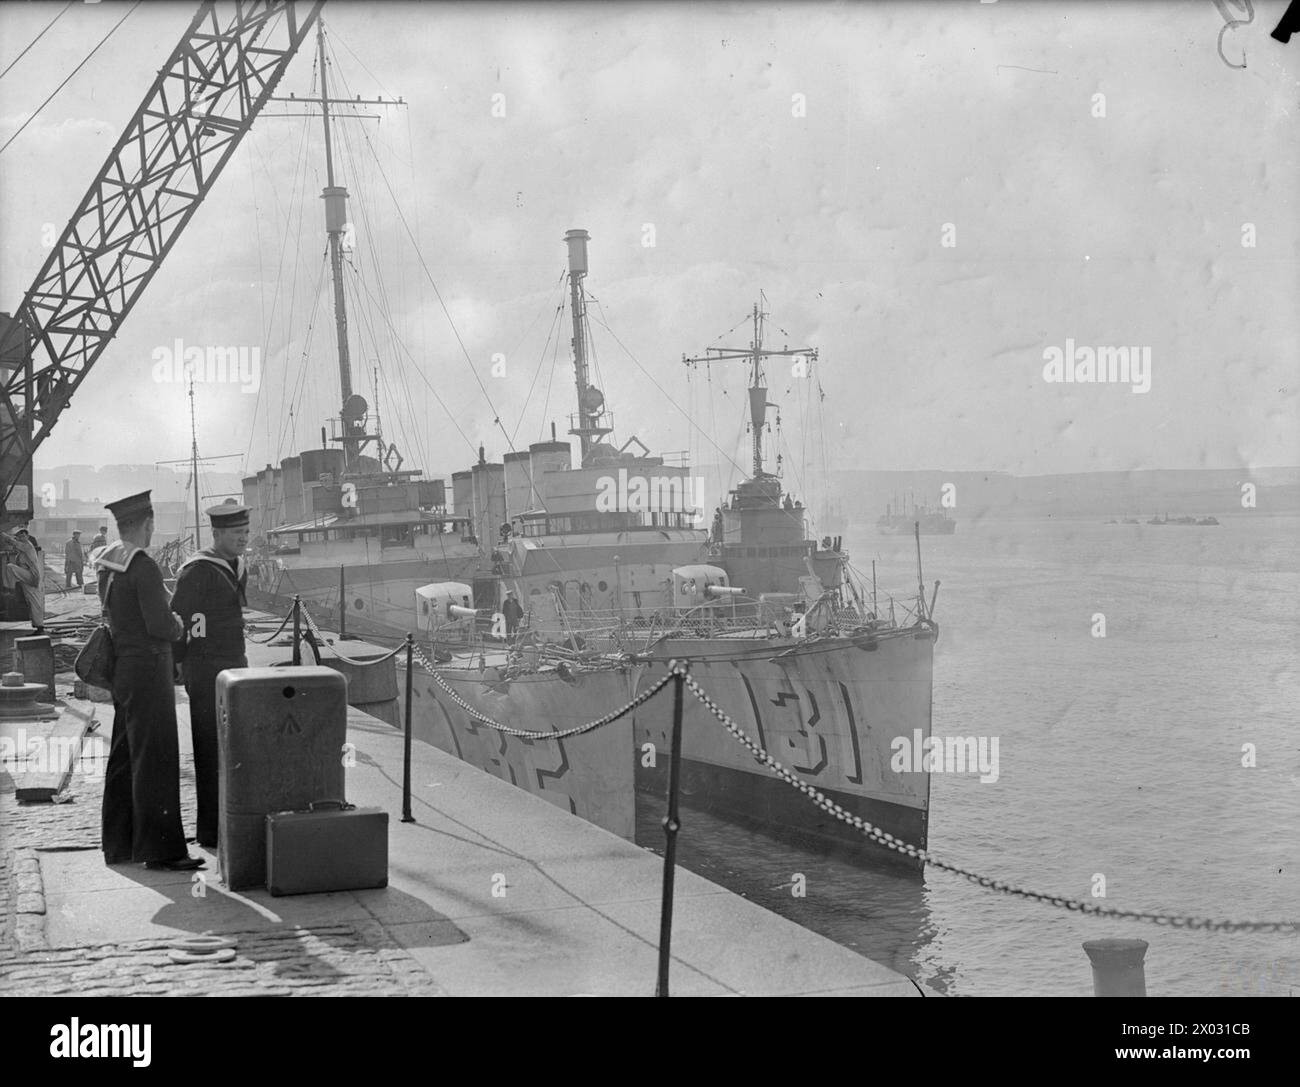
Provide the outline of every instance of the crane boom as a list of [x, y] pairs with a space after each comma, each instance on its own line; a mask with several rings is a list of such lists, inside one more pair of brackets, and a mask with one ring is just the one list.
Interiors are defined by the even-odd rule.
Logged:
[[105, 162], [12, 318], [0, 314], [0, 491], [5, 515], [32, 515], [31, 462], [35, 453], [160, 266], [274, 90], [317, 17], [324, 0], [316, 0], [301, 20], [293, 0], [246, 0], [217, 9], [211, 1], [203, 3]]

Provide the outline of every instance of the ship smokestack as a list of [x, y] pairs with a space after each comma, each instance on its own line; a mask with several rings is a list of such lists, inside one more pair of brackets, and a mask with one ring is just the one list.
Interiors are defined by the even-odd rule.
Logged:
[[582, 276], [588, 272], [587, 243], [591, 235], [584, 229], [571, 229], [566, 232], [564, 239], [568, 247], [569, 259], [569, 269], [572, 274]]

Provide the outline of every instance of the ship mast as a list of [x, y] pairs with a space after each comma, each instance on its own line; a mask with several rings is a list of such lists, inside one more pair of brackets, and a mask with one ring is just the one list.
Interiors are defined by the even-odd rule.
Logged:
[[[333, 159], [332, 106], [406, 106], [404, 99], [363, 99], [359, 96], [351, 99], [330, 98], [329, 94], [328, 63], [323, 20], [318, 19], [316, 28], [318, 65], [320, 73], [319, 93], [315, 98], [273, 97], [268, 101], [320, 107], [323, 126], [327, 186], [323, 190], [333, 292], [340, 398], [339, 432], [332, 440], [341, 444], [345, 459], [344, 472], [357, 472], [360, 452], [370, 441], [379, 441], [378, 436], [367, 432], [368, 405], [364, 397], [353, 392], [343, 271], [344, 236], [350, 227], [347, 202], [349, 194], [346, 187], [337, 184]], [[296, 116], [290, 112], [279, 116]]]
[[563, 237], [568, 247], [570, 296], [573, 330], [572, 345], [578, 412], [570, 417], [571, 425], [569, 433], [579, 437], [581, 445], [581, 464], [587, 464], [594, 440], [612, 431], [611, 418], [604, 410], [604, 394], [589, 381], [585, 331], [586, 320], [585, 299], [582, 283], [588, 270], [587, 245], [590, 235], [585, 229], [570, 229]]
[[682, 356], [686, 365], [741, 360], [748, 362], [751, 367], [749, 388], [750, 420], [752, 435], [752, 479], [764, 476], [762, 436], [768, 408], [774, 406], [767, 401], [768, 390], [763, 364], [765, 358], [800, 356], [814, 362], [819, 354], [815, 348], [789, 348], [787, 344], [779, 350], [765, 348], [763, 344], [764, 324], [768, 314], [762, 308], [765, 297], [760, 291], [760, 302], [755, 304], [752, 311], [753, 339], [748, 348], [707, 348], [704, 356], [690, 357]]
[[359, 451], [359, 442], [348, 434], [348, 409], [352, 394], [350, 360], [347, 332], [347, 318], [342, 273], [342, 236], [347, 220], [347, 189], [336, 184], [333, 161], [327, 67], [323, 21], [318, 21], [317, 28], [318, 59], [320, 72], [320, 103], [323, 123], [327, 184], [323, 191], [326, 213], [326, 227], [328, 236], [334, 301], [337, 352], [341, 397], [341, 418], [344, 423], [344, 433], [341, 438], [345, 456], [345, 470], [353, 470]]

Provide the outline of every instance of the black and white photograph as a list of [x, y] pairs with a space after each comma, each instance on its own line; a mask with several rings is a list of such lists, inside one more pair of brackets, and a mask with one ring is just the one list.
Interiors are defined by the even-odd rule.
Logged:
[[[1124, 1021], [1092, 1032], [1103, 1063], [1252, 1064], [1250, 1025], [1261, 998], [1300, 996], [1300, 5], [1281, 0], [900, 0], [824, 2], [58, 2], [0, 3], [0, 996], [65, 998], [39, 1056], [149, 1064], [149, 1036], [95, 1010], [103, 997], [762, 997], [1083, 998]], [[1170, 1011], [1173, 998], [1215, 998], [1213, 1014]]]

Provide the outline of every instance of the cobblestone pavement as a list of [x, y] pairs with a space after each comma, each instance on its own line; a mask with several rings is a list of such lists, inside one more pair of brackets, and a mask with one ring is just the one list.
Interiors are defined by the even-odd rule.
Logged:
[[[227, 963], [173, 964], [168, 957], [168, 941], [158, 939], [49, 949], [44, 938], [45, 899], [39, 870], [42, 850], [99, 850], [102, 772], [74, 773], [67, 803], [18, 804], [8, 778], [0, 793], [0, 996], [62, 995], [105, 996], [140, 995], [439, 995], [440, 990], [428, 975], [376, 920], [353, 920], [274, 930], [222, 933], [237, 939], [237, 958]], [[182, 814], [187, 831], [193, 830], [195, 795], [192, 759], [186, 743], [181, 766]], [[111, 707], [97, 707], [103, 734], [111, 730]]]

